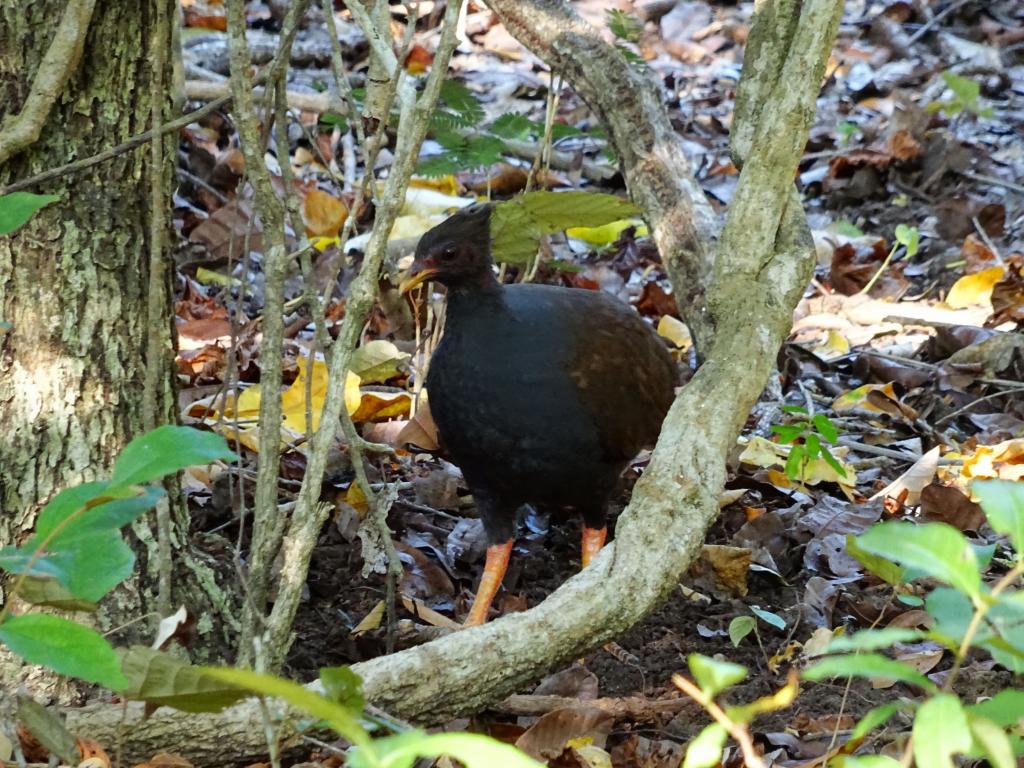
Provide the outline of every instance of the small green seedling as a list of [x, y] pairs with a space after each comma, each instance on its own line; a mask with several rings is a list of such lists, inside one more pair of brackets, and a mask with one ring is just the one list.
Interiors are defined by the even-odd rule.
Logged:
[[941, 75], [949, 90], [949, 96], [940, 101], [931, 102], [925, 107], [926, 111], [932, 113], [939, 112], [948, 117], [955, 117], [964, 113], [969, 113], [984, 118], [989, 118], [993, 116], [993, 111], [991, 107], [986, 105], [980, 97], [980, 85], [977, 81], [954, 74], [946, 70]]
[[774, 425], [770, 428], [779, 438], [780, 444], [792, 446], [785, 467], [786, 475], [792, 480], [797, 481], [803, 477], [808, 463], [820, 457], [842, 477], [846, 477], [846, 470], [832, 454], [826, 444], [836, 445], [839, 434], [838, 429], [826, 415], [818, 413], [811, 417], [806, 408], [798, 406], [783, 406], [782, 410], [787, 413], [805, 417], [790, 424], [782, 425]]
[[900, 224], [895, 228], [895, 242], [880, 267], [860, 292], [862, 294], [867, 294], [887, 267], [900, 247], [905, 248], [905, 259], [913, 258], [918, 251], [920, 234], [916, 227]]

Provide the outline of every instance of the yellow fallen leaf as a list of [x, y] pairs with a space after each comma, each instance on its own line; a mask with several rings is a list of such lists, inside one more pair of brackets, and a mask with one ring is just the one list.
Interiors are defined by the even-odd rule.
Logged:
[[688, 328], [685, 323], [670, 315], [663, 315], [659, 321], [657, 328], [657, 333], [661, 336], [669, 340], [677, 347], [681, 349], [686, 349], [690, 347], [692, 343], [691, 335]]
[[[283, 427], [303, 436], [307, 431], [312, 432], [318, 428], [326, 396], [328, 380], [327, 367], [325, 361], [317, 359], [310, 366], [309, 358], [300, 358], [298, 362], [299, 374], [282, 396]], [[307, 411], [309, 409], [312, 423], [307, 427]], [[310, 397], [307, 409], [307, 388]]]
[[819, 357], [823, 359], [828, 360], [847, 355], [850, 351], [850, 343], [842, 333], [834, 329], [828, 331], [827, 336], [823, 343], [813, 348], [812, 352]]
[[[837, 412], [859, 409], [882, 413], [889, 413], [898, 412], [898, 399], [892, 382], [884, 384], [867, 384], [849, 391], [836, 398], [832, 404], [833, 410]], [[885, 397], [881, 398], [876, 397], [873, 403], [869, 396], [873, 393], [877, 393]], [[888, 399], [893, 402], [892, 408], [885, 407], [878, 403], [888, 404]]]
[[630, 227], [636, 227], [636, 237], [642, 237], [648, 235], [650, 231], [641, 219], [623, 219], [595, 227], [573, 227], [566, 230], [566, 234], [570, 237], [581, 240], [596, 246], [606, 246], [616, 241], [621, 235], [623, 231]]
[[974, 453], [964, 458], [961, 474], [966, 479], [993, 478], [1009, 480], [1024, 480], [1024, 439], [1016, 438], [993, 445], [979, 445]]
[[341, 229], [348, 215], [348, 209], [342, 201], [326, 192], [318, 189], [312, 189], [306, 196], [303, 202], [302, 213], [307, 235], [312, 236], [336, 237]]
[[946, 304], [953, 309], [961, 309], [975, 305], [991, 305], [991, 298], [994, 286], [1001, 280], [1005, 273], [1005, 266], [994, 266], [959, 278], [951, 288], [946, 298]]
[[358, 635], [378, 628], [381, 624], [385, 610], [385, 603], [381, 599], [367, 614], [352, 631], [352, 635]]
[[411, 412], [412, 395], [404, 391], [394, 392], [361, 391], [359, 405], [355, 410], [350, 412], [354, 423], [361, 423], [371, 421], [383, 421], [388, 419], [407, 416]]
[[437, 177], [411, 177], [408, 187], [429, 189], [434, 190], [448, 196], [458, 196], [459, 184], [453, 175], [448, 175]]

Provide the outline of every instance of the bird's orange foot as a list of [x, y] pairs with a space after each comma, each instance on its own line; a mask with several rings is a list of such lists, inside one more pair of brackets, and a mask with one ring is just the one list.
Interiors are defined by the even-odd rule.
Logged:
[[586, 568], [594, 557], [605, 544], [607, 536], [607, 527], [596, 529], [584, 526], [582, 533], [581, 549], [582, 557], [582, 567]]
[[486, 554], [485, 568], [470, 612], [463, 626], [468, 627], [481, 625], [486, 621], [489, 609], [505, 575], [513, 547], [514, 541], [511, 539], [504, 543], [488, 547]]

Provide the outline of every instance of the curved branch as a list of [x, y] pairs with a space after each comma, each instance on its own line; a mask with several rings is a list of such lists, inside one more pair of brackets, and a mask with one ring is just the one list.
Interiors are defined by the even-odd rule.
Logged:
[[705, 296], [712, 270], [712, 250], [718, 228], [717, 219], [702, 192], [666, 112], [658, 86], [649, 76], [638, 71], [594, 28], [580, 19], [563, 0], [486, 0], [510, 33], [548, 64], [552, 71], [564, 76], [605, 124], [622, 166], [628, 189], [636, 203], [643, 209], [675, 291], [676, 302], [697, 343], [703, 357], [713, 334]]
[[37, 141], [53, 106], [61, 94], [68, 79], [77, 66], [83, 52], [85, 40], [96, 0], [71, 0], [67, 6], [48, 49], [36, 73], [31, 90], [22, 108], [18, 113], [8, 115], [0, 124], [0, 164]]

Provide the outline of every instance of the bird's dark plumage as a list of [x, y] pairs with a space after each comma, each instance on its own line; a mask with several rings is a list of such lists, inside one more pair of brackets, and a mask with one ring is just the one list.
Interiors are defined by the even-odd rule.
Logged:
[[645, 446], [654, 443], [674, 395], [678, 371], [664, 344], [630, 307], [600, 292], [531, 284], [501, 285], [494, 276], [490, 251], [490, 205], [475, 205], [456, 214], [421, 237], [407, 286], [432, 278], [448, 286], [444, 334], [430, 362], [426, 385], [441, 443], [461, 470], [475, 499], [492, 546], [511, 541], [516, 510], [524, 503], [574, 510], [582, 515], [587, 529], [604, 529], [606, 505], [626, 464]]

